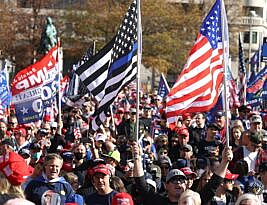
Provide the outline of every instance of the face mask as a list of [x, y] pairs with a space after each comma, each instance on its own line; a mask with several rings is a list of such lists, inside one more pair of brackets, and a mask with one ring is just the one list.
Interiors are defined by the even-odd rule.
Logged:
[[74, 153], [75, 158], [78, 160], [80, 160], [84, 158], [83, 155], [83, 153]]
[[39, 160], [41, 156], [41, 152], [37, 152], [33, 154], [33, 157], [34, 161], [38, 161]]

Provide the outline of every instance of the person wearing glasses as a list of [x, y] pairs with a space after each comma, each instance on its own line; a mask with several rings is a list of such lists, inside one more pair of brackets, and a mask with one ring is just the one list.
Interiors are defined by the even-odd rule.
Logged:
[[[144, 205], [152, 204], [155, 205], [172, 205], [177, 204], [180, 197], [183, 192], [187, 189], [186, 184], [186, 178], [185, 174], [181, 170], [177, 169], [171, 169], [167, 175], [165, 184], [166, 188], [166, 195], [161, 195], [157, 193], [153, 193], [149, 192], [146, 188], [146, 184], [144, 175], [144, 171], [142, 167], [142, 162], [141, 157], [140, 146], [136, 141], [133, 144], [134, 168], [134, 175], [137, 189], [139, 190], [142, 195], [142, 200]], [[222, 159], [220, 164], [218, 168], [214, 173], [209, 181], [200, 193], [199, 193], [204, 204], [208, 204], [215, 194], [217, 189], [224, 179], [228, 165], [233, 157], [233, 153], [232, 152], [231, 147], [226, 147], [223, 151], [222, 155]]]

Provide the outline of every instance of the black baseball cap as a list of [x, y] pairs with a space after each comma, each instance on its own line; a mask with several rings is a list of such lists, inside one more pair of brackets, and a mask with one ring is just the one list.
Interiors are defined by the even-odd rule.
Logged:
[[207, 128], [214, 128], [219, 131], [220, 129], [216, 123], [211, 123], [207, 125]]

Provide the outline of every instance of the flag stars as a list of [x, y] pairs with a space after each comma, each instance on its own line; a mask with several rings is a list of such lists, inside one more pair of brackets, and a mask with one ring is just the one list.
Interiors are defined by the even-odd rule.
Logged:
[[22, 111], [21, 109], [20, 111], [21, 111], [23, 115], [28, 113], [28, 108], [23, 107]]

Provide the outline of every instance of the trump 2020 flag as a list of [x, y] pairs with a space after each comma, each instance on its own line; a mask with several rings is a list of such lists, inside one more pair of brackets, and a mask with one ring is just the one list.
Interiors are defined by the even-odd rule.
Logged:
[[13, 100], [15, 107], [16, 115], [19, 123], [24, 124], [36, 121], [42, 119], [44, 108], [51, 106], [58, 90], [58, 66], [57, 61], [58, 47], [57, 45], [51, 49], [41, 60], [17, 73], [12, 83], [12, 92]]
[[4, 67], [1, 71], [0, 84], [0, 100], [2, 109], [4, 110], [10, 105], [12, 96], [11, 95], [9, 87], [8, 77], [7, 72], [7, 68], [6, 63]]
[[[189, 57], [186, 64], [176, 82], [167, 97], [167, 103], [166, 112], [167, 118], [170, 128], [174, 127], [177, 120], [177, 116], [187, 112], [202, 112], [209, 111], [216, 103], [220, 93], [219, 91], [222, 84], [223, 78], [224, 63], [228, 64], [228, 56], [226, 57], [228, 50], [227, 45], [229, 45], [228, 34], [227, 20], [225, 12], [224, 5], [222, 0], [217, 0], [206, 17], [203, 22], [194, 45], [189, 54]], [[223, 44], [222, 39], [224, 39], [225, 51], [225, 55], [223, 49]]]
[[164, 76], [162, 72], [159, 83], [158, 91], [157, 95], [161, 100], [167, 96], [170, 90], [170, 89]]

